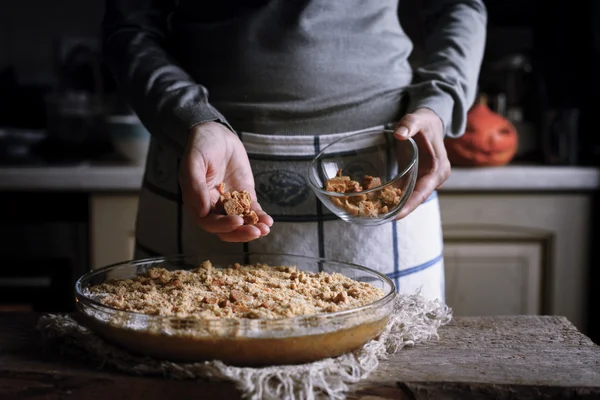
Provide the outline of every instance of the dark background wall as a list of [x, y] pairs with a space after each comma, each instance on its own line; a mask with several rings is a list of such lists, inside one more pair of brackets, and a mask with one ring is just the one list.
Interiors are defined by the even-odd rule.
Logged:
[[52, 79], [54, 67], [52, 57], [53, 44], [55, 39], [62, 35], [96, 36], [98, 32], [98, 28], [103, 15], [104, 0], [0, 0], [0, 69], [9, 65], [14, 66], [19, 72], [20, 76], [24, 81], [46, 83]]

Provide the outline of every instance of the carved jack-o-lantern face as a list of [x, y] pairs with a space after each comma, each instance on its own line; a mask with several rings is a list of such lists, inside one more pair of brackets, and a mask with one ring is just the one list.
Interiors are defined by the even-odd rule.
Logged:
[[458, 139], [446, 139], [446, 147], [451, 164], [458, 166], [500, 166], [509, 163], [516, 153], [518, 144], [518, 137], [515, 127], [505, 118], [489, 109], [483, 97], [480, 102], [472, 107], [467, 115], [467, 128], [463, 136]]

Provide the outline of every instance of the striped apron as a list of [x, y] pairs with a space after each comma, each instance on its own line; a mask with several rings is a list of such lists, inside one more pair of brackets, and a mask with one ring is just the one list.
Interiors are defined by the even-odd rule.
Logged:
[[136, 259], [165, 255], [258, 252], [286, 253], [327, 258], [359, 264], [386, 274], [394, 280], [398, 292], [412, 294], [419, 290], [424, 297], [444, 301], [444, 279], [443, 242], [439, 204], [436, 191], [407, 218], [377, 226], [358, 226], [342, 221], [321, 204], [307, 184], [306, 175], [309, 162], [323, 147], [340, 138], [360, 131], [315, 136], [284, 136], [237, 132], [248, 154], [253, 171], [258, 200], [263, 208], [275, 220], [269, 235], [248, 243], [229, 243], [220, 241], [216, 236], [199, 229], [183, 207], [177, 172], [178, 158], [152, 139], [149, 151], [136, 225]]

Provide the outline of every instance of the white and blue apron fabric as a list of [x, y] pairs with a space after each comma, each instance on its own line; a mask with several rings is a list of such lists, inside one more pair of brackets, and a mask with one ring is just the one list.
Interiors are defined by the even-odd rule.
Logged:
[[310, 160], [323, 148], [337, 139], [361, 131], [315, 136], [283, 136], [238, 132], [248, 154], [253, 171], [258, 200], [263, 208], [275, 221], [269, 235], [248, 243], [226, 243], [198, 228], [184, 209], [177, 177], [178, 159], [152, 139], [140, 199], [136, 230], [136, 258], [185, 254], [191, 255], [250, 252], [285, 253], [326, 258], [355, 263], [384, 273], [392, 279], [400, 293], [414, 294], [418, 289], [425, 298], [444, 300], [444, 271], [442, 231], [439, 204], [436, 191], [407, 218], [377, 226], [362, 226], [349, 224], [331, 213], [316, 197], [308, 185], [306, 177]]

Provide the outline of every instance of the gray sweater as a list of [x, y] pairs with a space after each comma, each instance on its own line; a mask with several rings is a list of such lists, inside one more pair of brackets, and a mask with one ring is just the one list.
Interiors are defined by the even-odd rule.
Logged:
[[282, 135], [304, 134], [315, 135], [356, 130], [399, 120], [403, 114], [420, 107], [430, 108], [442, 118], [447, 136], [460, 136], [465, 128], [467, 111], [474, 100], [485, 43], [487, 13], [481, 0], [423, 0], [427, 35], [421, 65], [413, 71], [408, 60], [414, 45], [400, 25], [398, 14], [398, 0], [219, 0], [208, 5], [202, 0], [108, 0], [103, 28], [105, 58], [132, 107], [157, 140], [181, 155], [190, 127], [205, 121], [219, 121], [239, 131]]

